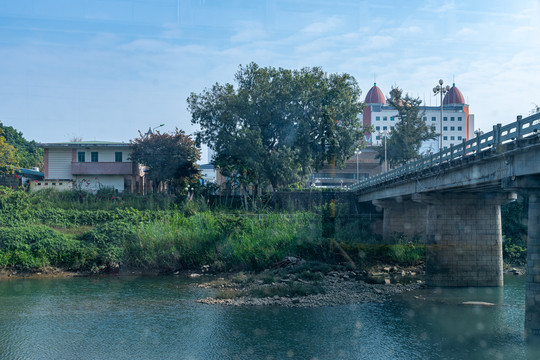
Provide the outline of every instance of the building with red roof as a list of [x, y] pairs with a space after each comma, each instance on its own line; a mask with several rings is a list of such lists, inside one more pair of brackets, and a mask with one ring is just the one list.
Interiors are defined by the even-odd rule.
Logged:
[[[443, 148], [460, 143], [471, 138], [474, 133], [474, 115], [469, 112], [469, 105], [465, 103], [464, 97], [460, 90], [454, 84], [445, 95], [443, 101], [443, 118], [441, 123], [441, 106], [432, 106], [422, 105], [420, 111], [424, 113], [423, 118], [429, 126], [433, 127], [437, 133], [442, 134], [443, 140]], [[388, 105], [385, 97], [382, 91], [375, 83], [368, 92], [365, 99], [365, 108], [362, 115], [362, 121], [365, 129], [373, 129], [373, 132], [369, 131], [365, 131], [365, 139], [368, 144], [376, 146], [380, 144], [385, 132], [390, 132], [399, 120], [397, 112], [392, 106]], [[439, 148], [439, 139], [427, 141], [422, 145], [421, 152], [437, 152]]]

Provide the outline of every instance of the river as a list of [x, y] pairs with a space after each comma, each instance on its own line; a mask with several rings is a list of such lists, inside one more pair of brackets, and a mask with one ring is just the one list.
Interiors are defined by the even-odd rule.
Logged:
[[[317, 308], [227, 307], [195, 303], [194, 300], [212, 295], [213, 290], [194, 287], [194, 280], [170, 276], [143, 276], [139, 277], [87, 277], [60, 279], [17, 279], [0, 282], [0, 359], [307, 359], [540, 359], [525, 343], [523, 336], [525, 285], [524, 276], [506, 276], [504, 288], [424, 289], [407, 293], [382, 304], [363, 304]], [[463, 301], [482, 301], [497, 304], [493, 306], [463, 305]]]

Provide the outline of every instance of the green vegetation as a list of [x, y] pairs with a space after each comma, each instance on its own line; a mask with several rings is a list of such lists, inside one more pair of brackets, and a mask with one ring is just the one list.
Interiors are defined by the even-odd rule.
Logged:
[[[338, 265], [356, 269], [364, 269], [377, 264], [417, 265], [425, 259], [425, 247], [420, 243], [401, 237], [396, 245], [380, 245], [368, 230], [369, 220], [347, 214], [340, 206], [327, 206], [312, 212], [298, 212], [291, 214], [268, 212], [255, 215], [244, 213], [231, 214], [217, 210], [209, 211], [204, 203], [190, 202], [179, 203], [174, 197], [164, 198], [158, 196], [144, 197], [145, 204], [154, 210], [145, 209], [143, 200], [135, 196], [104, 193], [90, 194], [74, 191], [29, 193], [0, 186], [0, 267], [34, 271], [47, 267], [58, 267], [62, 269], [89, 272], [114, 271], [123, 268], [171, 272], [183, 269], [199, 269], [206, 264], [211, 271], [264, 271], [289, 256], [300, 257], [308, 262], [305, 267], [299, 266], [293, 276], [308, 281], [316, 281], [318, 277]], [[503, 246], [505, 261], [517, 265], [524, 264], [526, 260], [526, 230], [524, 218], [525, 201], [519, 201], [502, 207], [504, 241]], [[263, 272], [262, 283], [272, 284], [274, 275]]]
[[327, 74], [318, 67], [296, 70], [268, 67], [260, 67], [253, 62], [245, 66], [241, 66], [235, 76], [237, 88], [230, 84], [217, 84], [199, 94], [192, 93], [188, 99], [188, 107], [192, 115], [192, 123], [199, 125], [201, 130], [196, 134], [198, 142], [206, 143], [216, 153], [213, 162], [225, 176], [235, 180], [233, 185], [247, 191], [252, 186], [254, 194], [258, 194], [268, 186], [275, 188], [287, 187], [304, 182], [314, 169], [318, 169], [327, 161], [341, 166], [354, 152], [364, 137], [358, 116], [363, 108], [360, 98], [361, 92], [354, 78], [348, 74]]
[[384, 137], [382, 142], [378, 149], [378, 156], [382, 163], [385, 158], [385, 141], [387, 146], [386, 153], [386, 157], [388, 164], [391, 168], [399, 166], [404, 164], [411, 160], [419, 159], [421, 156], [419, 152], [423, 142], [436, 138], [436, 134], [433, 128], [429, 127], [422, 118], [424, 113], [420, 112], [420, 106], [422, 102], [419, 98], [415, 98], [411, 97], [407, 94], [403, 97], [403, 90], [396, 87], [391, 90], [388, 103], [398, 111], [396, 125], [392, 129], [388, 137]]
[[140, 136], [130, 142], [131, 153], [130, 160], [147, 167], [147, 176], [153, 181], [156, 189], [164, 188], [165, 183], [167, 192], [178, 193], [187, 185], [197, 182], [200, 175], [196, 163], [200, 158], [200, 149], [197, 148], [193, 140], [181, 130], [175, 128], [175, 132], [170, 134], [157, 132], [151, 132], [144, 134], [139, 132]]
[[506, 263], [514, 265], [522, 265], [526, 264], [527, 258], [527, 214], [528, 204], [527, 199], [520, 198], [517, 201], [507, 204], [501, 206], [502, 227], [503, 239], [503, 258]]
[[[43, 149], [39, 148], [35, 142], [36, 141], [28, 141], [24, 138], [22, 133], [10, 126], [6, 126], [0, 122], [0, 133], [4, 139], [5, 143], [11, 146], [15, 150], [13, 155], [16, 159], [15, 164], [5, 161], [4, 154], [5, 150], [3, 150], [4, 144], [0, 145], [0, 164], [7, 164], [19, 166], [23, 168], [41, 167], [43, 159]], [[0, 143], [2, 143], [1, 138]]]
[[[136, 198], [128, 195], [94, 194], [81, 193], [76, 191], [29, 193], [2, 187], [0, 193], [0, 266], [32, 271], [49, 266], [70, 270], [93, 271], [115, 271], [120, 267], [170, 272], [181, 269], [197, 269], [206, 264], [214, 271], [240, 270], [261, 271], [289, 256], [337, 264], [354, 262], [358, 266], [368, 266], [370, 253], [376, 255], [378, 259], [410, 263], [421, 261], [423, 248], [402, 250], [398, 247], [355, 244], [346, 234], [358, 235], [364, 230], [355, 230], [349, 220], [346, 225], [336, 221], [335, 239], [324, 237], [321, 215], [310, 212], [298, 212], [293, 214], [265, 213], [253, 216], [246, 214], [229, 214], [218, 211], [211, 212], [194, 202], [180, 204], [154, 199], [157, 210], [140, 210], [128, 205], [139, 204]], [[316, 276], [304, 269], [302, 277]], [[356, 222], [356, 227], [362, 228], [362, 222]]]

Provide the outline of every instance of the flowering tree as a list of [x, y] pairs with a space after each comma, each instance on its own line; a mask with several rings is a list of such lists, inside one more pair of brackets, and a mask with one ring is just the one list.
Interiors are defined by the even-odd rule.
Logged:
[[13, 174], [15, 169], [19, 167], [19, 164], [16, 149], [11, 145], [7, 143], [5, 137], [3, 136], [3, 132], [0, 132], [0, 174]]
[[185, 185], [198, 180], [200, 175], [196, 161], [200, 160], [200, 151], [196, 146], [193, 140], [181, 130], [176, 129], [172, 134], [156, 132], [151, 132], [143, 134], [139, 132], [140, 137], [130, 141], [131, 151], [130, 159], [135, 162], [143, 165], [147, 167], [147, 174], [154, 183], [154, 187], [163, 188], [166, 183], [169, 190], [182, 189]]

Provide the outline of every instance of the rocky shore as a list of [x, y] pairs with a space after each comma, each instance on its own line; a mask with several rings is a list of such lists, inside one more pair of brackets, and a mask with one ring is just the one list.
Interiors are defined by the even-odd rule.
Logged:
[[216, 290], [216, 296], [197, 300], [198, 303], [234, 306], [268, 306], [301, 307], [333, 306], [347, 304], [356, 304], [370, 302], [384, 302], [394, 295], [423, 287], [423, 266], [400, 268], [396, 266], [378, 266], [366, 271], [331, 270], [327, 272], [298, 269], [298, 264], [278, 270], [268, 270], [262, 273], [254, 275], [234, 275], [226, 277], [221, 277], [214, 281], [196, 285], [200, 287], [212, 288]]

